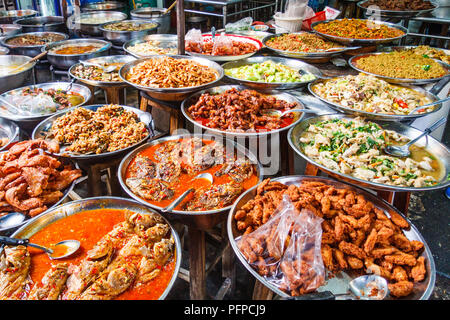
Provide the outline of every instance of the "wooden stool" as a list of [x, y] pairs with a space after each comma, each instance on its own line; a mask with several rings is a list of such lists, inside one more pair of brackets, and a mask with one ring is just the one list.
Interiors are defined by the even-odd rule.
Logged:
[[121, 196], [121, 189], [120, 184], [118, 180], [117, 173], [118, 167], [122, 159], [120, 156], [119, 158], [111, 159], [110, 160], [106, 159], [100, 163], [86, 163], [80, 162], [79, 165], [87, 174], [87, 180], [89, 195], [95, 197], [104, 195], [102, 184], [102, 176], [104, 176], [106, 191], [107, 195], [117, 196]]
[[[168, 113], [170, 117], [169, 122], [168, 130], [169, 134], [173, 134], [177, 129], [183, 128], [184, 124], [184, 119], [182, 113], [180, 109], [181, 102], [168, 102], [159, 100], [151, 97], [141, 90], [139, 96], [140, 100], [139, 105], [140, 110], [152, 113], [153, 108], [162, 110], [163, 112]], [[160, 124], [154, 116], [155, 121], [155, 125]], [[162, 131], [167, 131], [158, 127], [155, 129], [159, 129]]]
[[105, 99], [106, 104], [113, 104], [126, 105], [126, 87], [128, 87], [128, 85], [111, 86], [94, 86], [83, 83], [91, 90], [92, 96], [94, 98], [95, 88], [99, 88], [103, 90], [104, 91]]

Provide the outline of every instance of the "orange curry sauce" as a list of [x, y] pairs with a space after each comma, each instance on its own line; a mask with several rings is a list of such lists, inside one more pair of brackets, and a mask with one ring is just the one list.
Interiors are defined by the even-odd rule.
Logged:
[[[81, 245], [79, 250], [73, 255], [69, 257], [57, 260], [51, 260], [46, 253], [40, 250], [29, 247], [31, 258], [31, 264], [30, 275], [33, 283], [39, 283], [46, 272], [50, 269], [51, 265], [63, 262], [77, 264], [85, 257], [87, 252], [106, 234], [112, 230], [115, 225], [125, 220], [124, 210], [116, 209], [99, 209], [97, 210], [83, 211], [54, 222], [31, 237], [30, 242], [40, 244], [46, 246], [50, 246], [63, 240], [67, 240], [72, 239], [80, 241]], [[138, 287], [132, 287], [117, 297], [116, 300], [157, 300], [165, 290], [171, 279], [175, 268], [175, 257], [163, 267], [162, 272], [157, 277]]]
[[[209, 173], [214, 177], [213, 185], [219, 185], [228, 183], [234, 181], [227, 175], [223, 175], [219, 177], [215, 177], [215, 172], [221, 169], [224, 164], [217, 164], [208, 169], [196, 173], [192, 175], [182, 172], [178, 179], [174, 182], [170, 183], [170, 188], [174, 191], [174, 195], [169, 199], [165, 199], [161, 201], [156, 201], [144, 200], [156, 206], [162, 207], [166, 207], [187, 190], [194, 187], [196, 190], [209, 187], [209, 181], [205, 179], [192, 179], [199, 174], [204, 173]], [[156, 163], [159, 162], [154, 158], [155, 151], [169, 141], [160, 144], [152, 146], [138, 153], [135, 158], [131, 161], [126, 171], [126, 178], [130, 178], [130, 173], [128, 169], [133, 165], [137, 156], [142, 156], [147, 157]], [[255, 170], [251, 177], [242, 182], [243, 192], [251, 188], [259, 182]], [[180, 203], [175, 209], [180, 211], [184, 203], [188, 202], [194, 196], [194, 192], [191, 192], [182, 203]], [[204, 144], [209, 144], [215, 141], [202, 139]], [[189, 140], [190, 138], [177, 140], [179, 143], [185, 140]]]

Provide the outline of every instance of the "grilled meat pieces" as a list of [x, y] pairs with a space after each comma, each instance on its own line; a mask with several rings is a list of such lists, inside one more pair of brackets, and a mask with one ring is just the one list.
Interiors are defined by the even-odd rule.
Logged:
[[26, 287], [28, 283], [28, 278], [31, 260], [29, 252], [25, 246], [19, 246], [15, 247], [5, 247], [1, 257], [0, 258], [0, 300], [17, 300], [21, 299], [25, 292]]
[[240, 183], [249, 178], [253, 173], [253, 166], [248, 159], [238, 159], [234, 161], [229, 161], [224, 164], [221, 169], [216, 172], [215, 176], [219, 177], [223, 175], [227, 174], [236, 182]]
[[204, 210], [213, 210], [219, 208], [225, 207], [233, 202], [233, 201], [238, 195], [242, 193], [243, 189], [241, 185], [233, 182], [220, 185], [213, 185], [207, 189], [197, 190], [192, 200], [189, 201], [184, 205], [183, 210], [191, 211]]
[[167, 182], [158, 179], [136, 178], [127, 178], [126, 181], [126, 185], [135, 193], [139, 196], [145, 199], [155, 201], [160, 201], [164, 199], [171, 198], [174, 193], [168, 186]]

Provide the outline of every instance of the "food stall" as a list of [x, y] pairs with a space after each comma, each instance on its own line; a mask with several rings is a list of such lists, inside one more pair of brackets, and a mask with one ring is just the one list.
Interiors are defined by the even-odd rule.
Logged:
[[[186, 30], [186, 4], [194, 1], [178, 0], [159, 10], [159, 19], [154, 19], [153, 10], [121, 12], [119, 0], [89, 6], [69, 17], [34, 16], [13, 21], [20, 27], [0, 40], [6, 54], [0, 56], [0, 246], [0, 298], [8, 300], [67, 300], [260, 299], [314, 300], [353, 299], [426, 300], [432, 298], [437, 280], [434, 246], [409, 214], [419, 193], [433, 197], [450, 186], [450, 152], [447, 141], [435, 132], [445, 127], [449, 104], [450, 54], [445, 48], [412, 44], [408, 25], [400, 22], [430, 12], [440, 5], [427, 1], [418, 8], [383, 8], [384, 1], [366, 0], [357, 3], [364, 17], [343, 18], [337, 10], [329, 7], [317, 13], [306, 7], [307, 1], [287, 1], [292, 7], [275, 4], [264, 7], [287, 12], [294, 6], [300, 6], [301, 18], [273, 12], [274, 20], [258, 22], [259, 1], [235, 14], [219, 16], [225, 20], [251, 12], [255, 19], [248, 17], [203, 33], [197, 29]], [[387, 19], [367, 19], [368, 9]], [[162, 17], [174, 15], [175, 25], [170, 26]], [[450, 41], [441, 34], [435, 39]]]

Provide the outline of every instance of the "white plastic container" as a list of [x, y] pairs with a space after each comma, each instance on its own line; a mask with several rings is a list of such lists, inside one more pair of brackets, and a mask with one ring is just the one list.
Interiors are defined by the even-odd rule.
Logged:
[[[300, 31], [302, 27], [303, 17], [289, 17], [285, 18], [280, 16], [280, 12], [278, 12], [274, 15], [275, 25], [280, 27], [281, 29], [286, 30], [289, 32], [296, 32]], [[282, 31], [285, 32], [287, 31]]]

